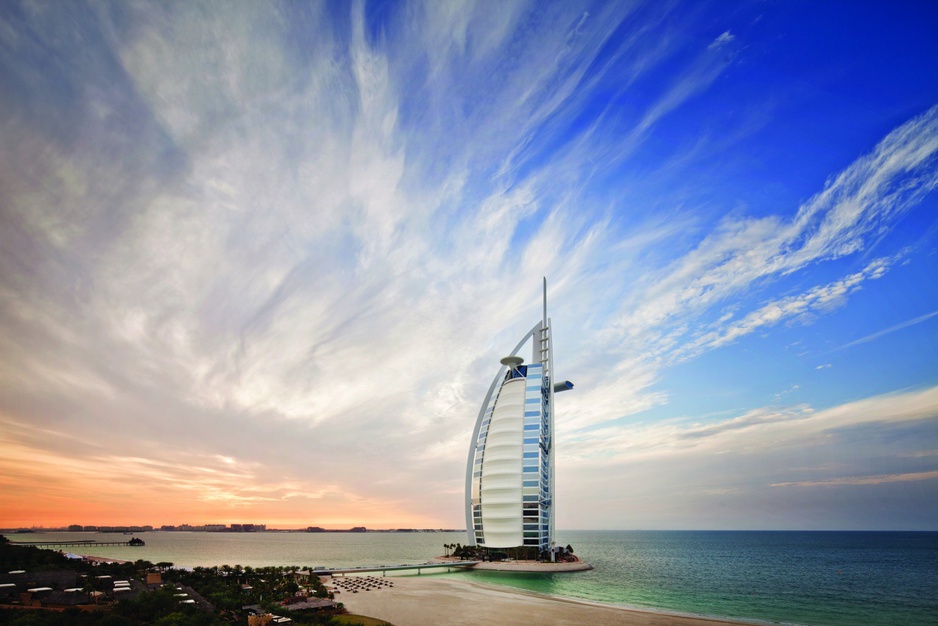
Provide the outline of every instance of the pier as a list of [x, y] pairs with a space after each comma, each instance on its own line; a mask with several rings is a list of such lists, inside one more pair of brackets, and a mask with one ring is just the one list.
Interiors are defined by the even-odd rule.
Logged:
[[11, 545], [30, 546], [43, 548], [52, 547], [69, 547], [76, 546], [80, 547], [119, 546], [125, 547], [130, 546], [134, 547], [139, 546], [144, 546], [146, 543], [139, 539], [131, 539], [130, 541], [120, 542], [100, 542], [93, 540], [65, 541], [35, 542], [25, 542], [11, 541]]

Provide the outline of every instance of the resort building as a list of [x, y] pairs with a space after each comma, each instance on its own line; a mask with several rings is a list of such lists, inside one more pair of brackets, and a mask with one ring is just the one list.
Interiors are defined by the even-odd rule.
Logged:
[[[554, 394], [574, 387], [569, 381], [554, 383], [551, 326], [547, 313], [546, 278], [544, 284], [543, 317], [519, 342], [509, 356], [501, 359], [501, 365], [484, 399], [475, 424], [467, 463], [466, 486], [466, 520], [470, 545], [497, 549], [528, 547], [536, 556], [550, 552], [554, 533]], [[526, 365], [518, 353], [529, 343], [532, 347], [532, 362]]]

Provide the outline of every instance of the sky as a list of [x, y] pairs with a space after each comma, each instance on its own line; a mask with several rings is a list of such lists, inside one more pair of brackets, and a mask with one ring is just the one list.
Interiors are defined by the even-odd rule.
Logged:
[[255, 523], [276, 527], [464, 528], [464, 475], [476, 413], [501, 359], [540, 318], [542, 277], [547, 278], [557, 375], [577, 386], [556, 398], [556, 527], [568, 529], [938, 529], [938, 16], [934, 2], [284, 2], [10, 2], [0, 10], [0, 526]]

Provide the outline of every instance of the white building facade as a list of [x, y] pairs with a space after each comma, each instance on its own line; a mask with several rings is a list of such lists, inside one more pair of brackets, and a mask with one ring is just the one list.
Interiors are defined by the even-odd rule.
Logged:
[[[554, 393], [573, 388], [570, 382], [554, 383], [551, 374], [553, 370], [550, 320], [546, 317], [546, 283], [545, 279], [544, 316], [522, 339], [509, 356], [505, 358], [488, 391], [477, 418], [467, 464], [466, 489], [466, 521], [470, 544], [492, 549], [532, 548], [541, 555], [551, 548], [554, 532], [554, 468], [553, 419]], [[518, 354], [529, 342], [532, 346], [532, 362], [526, 366]]]

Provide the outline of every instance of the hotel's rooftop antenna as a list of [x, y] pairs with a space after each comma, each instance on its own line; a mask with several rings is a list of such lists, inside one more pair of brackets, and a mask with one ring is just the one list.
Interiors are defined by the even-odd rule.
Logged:
[[543, 313], [542, 320], [545, 327], [547, 323], [547, 292], [546, 275], [543, 279]]

